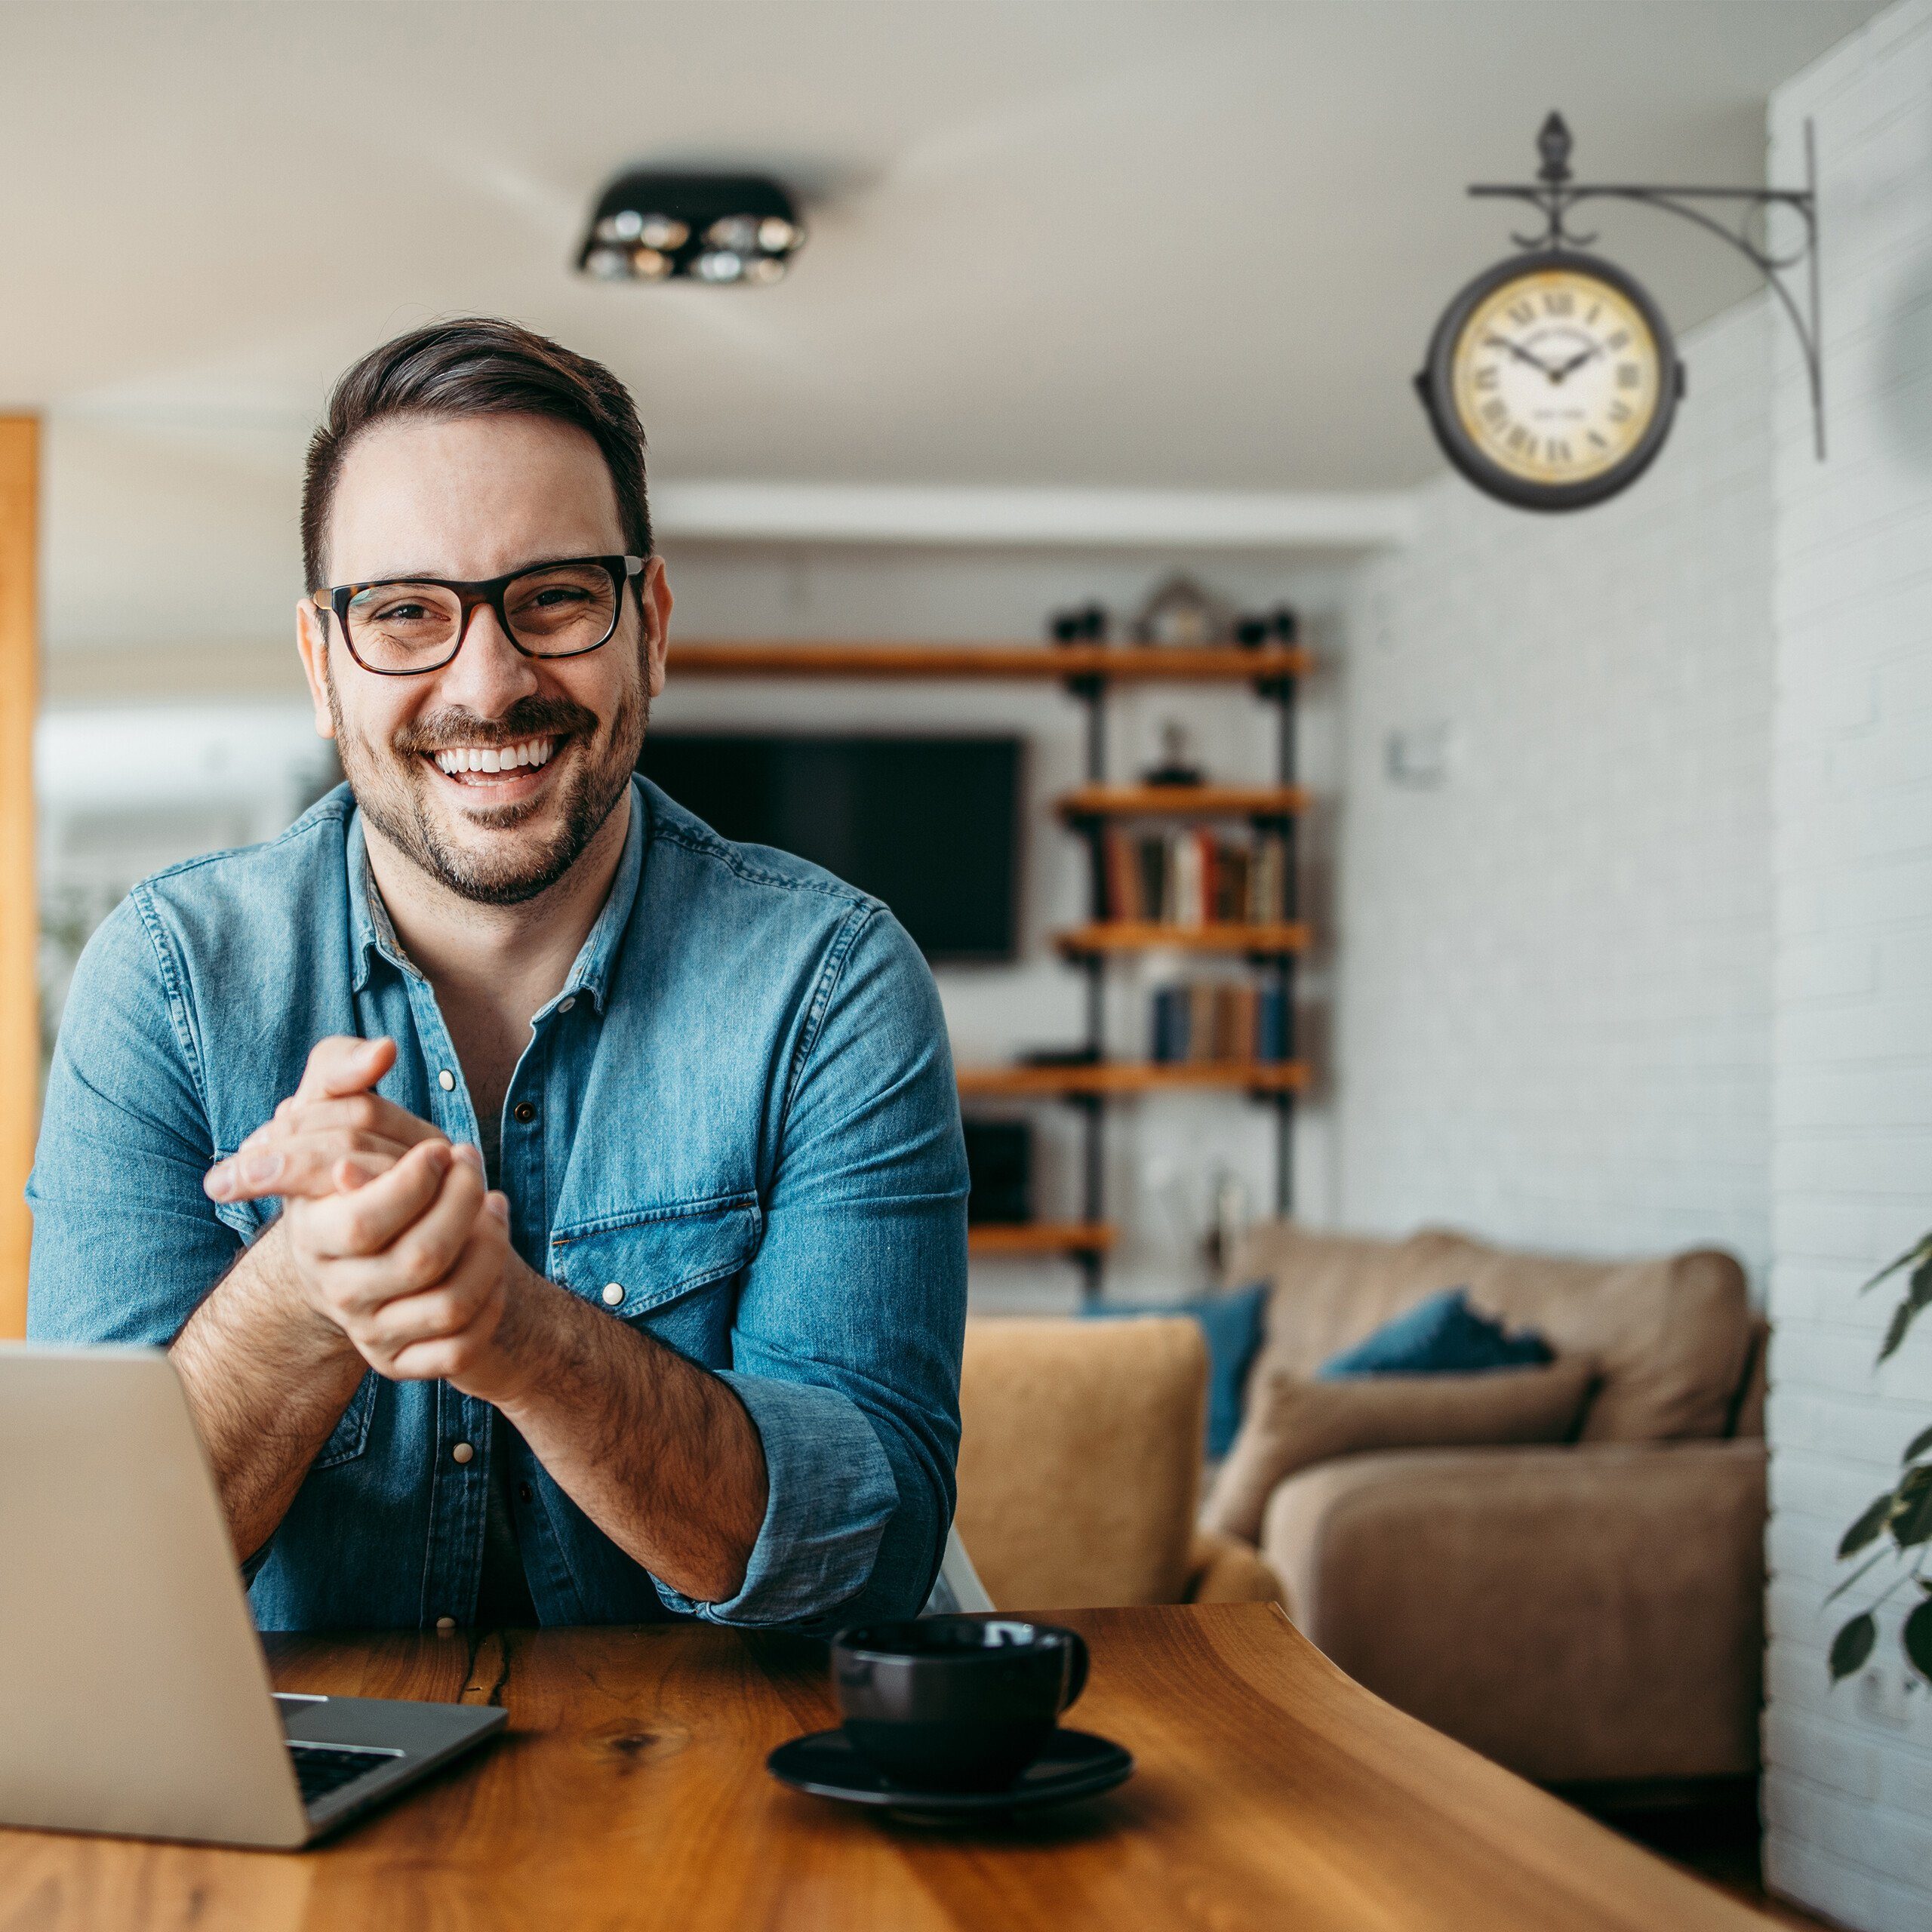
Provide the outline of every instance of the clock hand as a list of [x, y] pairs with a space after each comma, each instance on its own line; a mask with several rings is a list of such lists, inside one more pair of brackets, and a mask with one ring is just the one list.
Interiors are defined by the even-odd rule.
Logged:
[[1492, 334], [1484, 337], [1485, 344], [1503, 347], [1519, 360], [1537, 369], [1553, 380], [1556, 379], [1554, 371], [1539, 358], [1511, 340]]
[[1552, 382], [1560, 383], [1571, 374], [1601, 352], [1600, 345], [1592, 344], [1590, 347], [1567, 361], [1550, 372]]

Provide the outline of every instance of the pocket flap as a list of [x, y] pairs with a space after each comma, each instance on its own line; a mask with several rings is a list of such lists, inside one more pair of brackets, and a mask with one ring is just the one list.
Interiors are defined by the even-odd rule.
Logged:
[[757, 1251], [763, 1218], [755, 1196], [748, 1195], [651, 1210], [552, 1234], [550, 1277], [574, 1293], [624, 1317], [642, 1314], [694, 1289], [741, 1271]]

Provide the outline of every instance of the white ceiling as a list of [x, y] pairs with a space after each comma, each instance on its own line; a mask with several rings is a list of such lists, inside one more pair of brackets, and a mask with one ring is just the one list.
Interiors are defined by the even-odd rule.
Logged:
[[[271, 470], [285, 463], [332, 375], [371, 343], [435, 313], [471, 309], [512, 314], [609, 361], [638, 392], [660, 478], [1290, 491], [1398, 488], [1438, 467], [1408, 383], [1435, 312], [1456, 285], [1507, 248], [1508, 211], [1465, 201], [1467, 180], [1525, 177], [1542, 115], [1564, 110], [1586, 174], [1740, 183], [1761, 179], [1767, 91], [1876, 10], [1876, 0], [787, 0], [673, 5], [466, 0], [461, 4], [29, 5], [0, 10], [0, 245], [10, 297], [0, 308], [0, 402], [146, 439], [158, 476], [217, 445]], [[813, 234], [790, 281], [771, 291], [595, 286], [569, 271], [588, 204], [612, 172], [638, 162], [768, 165], [804, 190]], [[1689, 228], [1639, 211], [1608, 211], [1602, 234], [1687, 327], [1743, 294], [1749, 272]]]

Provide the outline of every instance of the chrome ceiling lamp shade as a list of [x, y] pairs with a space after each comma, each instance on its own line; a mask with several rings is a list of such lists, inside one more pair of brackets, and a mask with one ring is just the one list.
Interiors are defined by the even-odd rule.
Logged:
[[757, 175], [652, 170], [626, 173], [606, 188], [595, 208], [577, 260], [580, 271], [598, 280], [657, 281], [686, 277], [710, 285], [768, 285], [783, 278], [791, 256], [804, 243], [804, 231], [789, 194], [777, 180]]

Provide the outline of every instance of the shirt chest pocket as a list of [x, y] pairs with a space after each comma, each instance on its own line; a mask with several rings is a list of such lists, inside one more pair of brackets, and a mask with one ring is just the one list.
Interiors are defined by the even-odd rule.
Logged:
[[737, 1278], [758, 1251], [763, 1220], [755, 1196], [749, 1195], [645, 1211], [552, 1233], [550, 1276], [571, 1291], [638, 1327], [692, 1360], [714, 1368], [728, 1367]]

